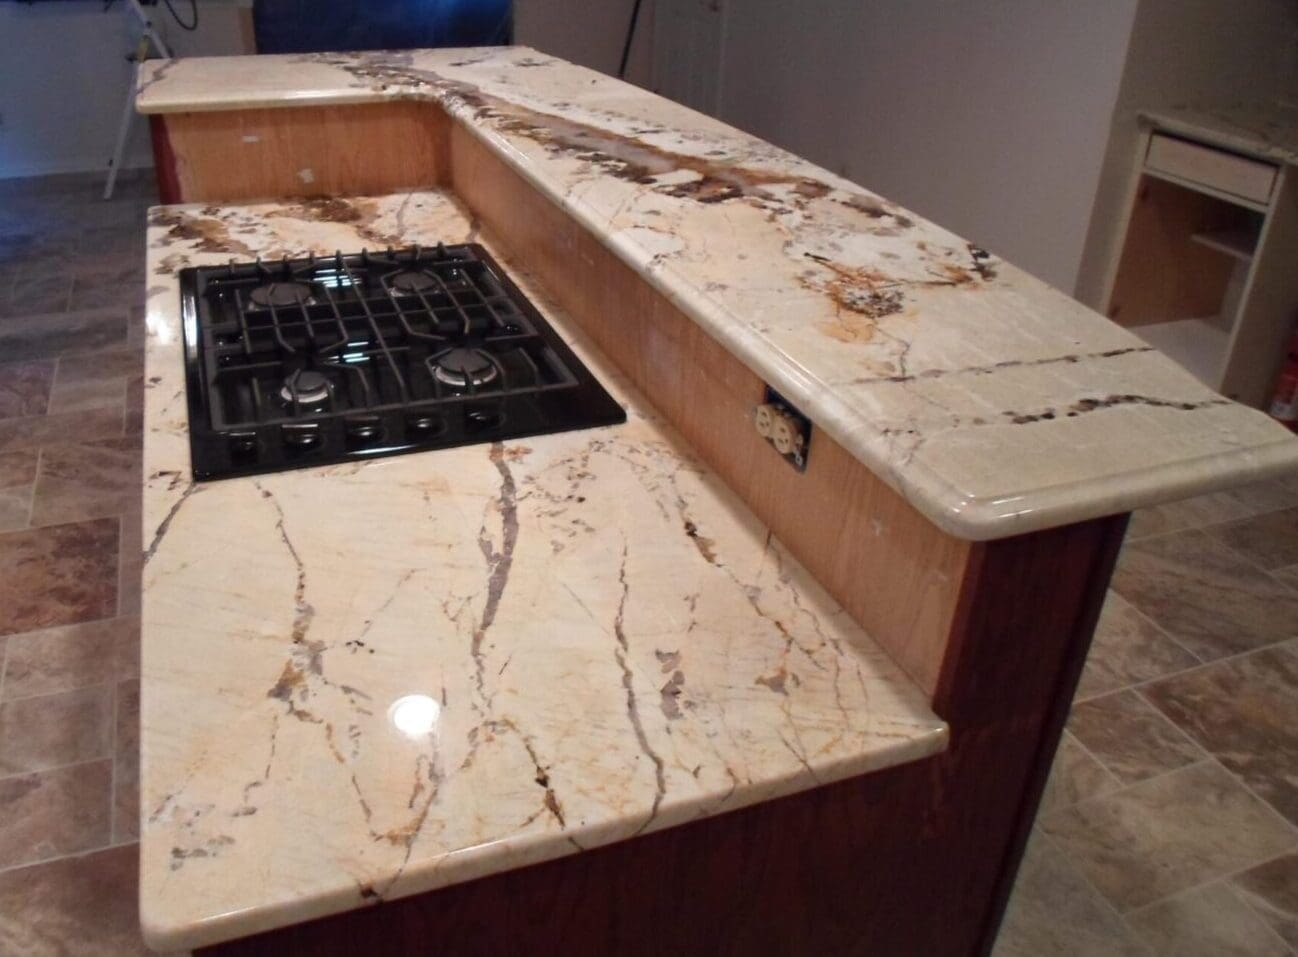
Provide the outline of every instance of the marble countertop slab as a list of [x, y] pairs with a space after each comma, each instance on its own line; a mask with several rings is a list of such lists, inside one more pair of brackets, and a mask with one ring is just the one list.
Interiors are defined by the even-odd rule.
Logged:
[[545, 195], [553, 199], [700, 325], [940, 527], [959, 537], [981, 541], [1051, 527], [1266, 478], [1298, 467], [1298, 441], [1263, 414], [1226, 401], [1132, 334], [979, 247], [829, 172], [749, 135], [633, 86], [525, 48], [188, 59], [143, 64], [137, 104], [146, 114], [421, 98], [438, 102]]
[[1168, 132], [1262, 159], [1292, 165], [1298, 165], [1298, 108], [1241, 104], [1236, 106], [1219, 108], [1187, 107], [1142, 110], [1137, 114], [1142, 122]]
[[[948, 735], [924, 697], [673, 431], [447, 195], [431, 192], [379, 198], [246, 206], [156, 207], [149, 226], [143, 580], [141, 906], [147, 940], [161, 950], [192, 948], [526, 865], [937, 753]], [[197, 485], [191, 481], [177, 271], [186, 266], [384, 246], [397, 239], [427, 243], [481, 240], [629, 413], [625, 425]]]

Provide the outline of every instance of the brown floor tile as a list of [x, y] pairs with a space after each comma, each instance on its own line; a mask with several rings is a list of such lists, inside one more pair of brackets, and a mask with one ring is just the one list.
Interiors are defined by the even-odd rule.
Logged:
[[1298, 825], [1298, 658], [1283, 648], [1273, 648], [1209, 666], [1147, 686], [1144, 692], [1151, 702], [1287, 818]]
[[140, 693], [138, 680], [119, 682], [116, 698], [116, 734], [113, 809], [113, 841], [117, 843], [137, 839], [139, 830], [139, 743]]
[[1168, 899], [1127, 915], [1128, 922], [1159, 957], [1290, 957], [1290, 950], [1228, 884], [1214, 883]]
[[34, 527], [140, 511], [142, 485], [140, 453], [132, 440], [112, 439], [97, 442], [43, 446], [41, 454], [40, 472], [35, 487], [30, 523]]
[[1109, 957], [1146, 955], [1147, 951], [1135, 939], [1121, 919], [1094, 889], [1071, 862], [1038, 833], [1033, 833], [1017, 878], [1013, 897], [1002, 924], [993, 953], [997, 957]]
[[112, 767], [111, 759], [0, 779], [0, 845], [0, 869], [107, 846], [110, 835], [110, 798]]
[[138, 916], [138, 846], [127, 845], [76, 857], [25, 867], [0, 874], [0, 953], [28, 957], [125, 957], [150, 955], [140, 936]]
[[114, 685], [99, 685], [72, 691], [0, 703], [0, 776], [19, 774], [110, 757], [114, 734], [113, 718]]
[[1080, 700], [1117, 690], [1192, 667], [1200, 663], [1198, 658], [1179, 645], [1114, 591], [1110, 590], [1108, 594], [1075, 697]]
[[1232, 882], [1237, 890], [1249, 904], [1276, 932], [1292, 948], [1298, 951], [1298, 854], [1289, 854], [1254, 868], [1236, 877]]
[[0, 418], [14, 418], [27, 416], [42, 415], [47, 411], [50, 393], [54, 378], [54, 361], [0, 362]]
[[125, 345], [127, 332], [127, 309], [120, 307], [49, 315], [25, 315], [0, 322], [0, 353], [12, 361], [88, 353]]
[[1120, 783], [1066, 730], [1061, 739], [1041, 801], [1038, 814], [1043, 815], [1117, 789]]
[[142, 518], [139, 511], [125, 513], [120, 519], [119, 596], [119, 614], [138, 616], [141, 609], [142, 591], [143, 539]]
[[138, 617], [131, 616], [87, 622], [14, 635], [8, 639], [8, 662], [0, 687], [0, 701], [73, 690], [105, 682], [113, 682], [138, 677], [139, 665], [140, 626]]
[[26, 528], [28, 521], [38, 461], [38, 450], [30, 449], [0, 454], [0, 532]]
[[125, 405], [125, 417], [124, 430], [127, 435], [142, 434], [144, 422], [144, 379], [142, 373], [128, 379], [126, 384]]
[[123, 281], [106, 281], [96, 278], [78, 277], [73, 280], [70, 296], [68, 300], [68, 309], [81, 310], [127, 305], [141, 299], [143, 295], [142, 280], [134, 279], [127, 279]]
[[1298, 590], [1298, 565], [1293, 565], [1285, 568], [1275, 570], [1271, 572], [1272, 577], [1294, 590]]
[[38, 453], [34, 450], [22, 450], [18, 451], [0, 453], [0, 489], [32, 484], [36, 477], [38, 458]]
[[110, 518], [0, 534], [0, 634], [14, 634], [53, 626], [110, 617], [116, 613], [118, 581], [118, 522]]
[[1101, 764], [1123, 784], [1131, 784], [1204, 759], [1207, 755], [1183, 734], [1177, 727], [1135, 692], [1128, 690], [1093, 699], [1075, 706], [1069, 719], [1068, 728]]
[[43, 314], [60, 312], [67, 309], [71, 284], [67, 276], [62, 274], [27, 276], [20, 275], [15, 280], [9, 294], [9, 309], [11, 313], [19, 311], [30, 314]]
[[106, 405], [116, 405], [122, 401], [127, 381], [143, 372], [143, 351], [126, 347], [88, 355], [66, 356], [59, 360], [50, 398], [50, 411], [62, 411]]
[[1278, 642], [1298, 634], [1298, 596], [1201, 531], [1186, 531], [1137, 542], [1124, 547], [1113, 582], [1114, 589], [1182, 645], [1205, 661]]
[[1223, 492], [1214, 493], [1150, 508], [1137, 510], [1133, 515], [1128, 531], [1128, 538], [1132, 539], [1218, 524], [1298, 505], [1298, 486], [1288, 479], [1265, 482]]
[[1295, 832], [1216, 764], [1205, 762], [1172, 772], [1046, 816], [1040, 824], [1064, 852], [1072, 857], [1109, 902], [1121, 910], [1135, 909], [1210, 880], [1217, 879], [1290, 850], [1295, 845]]
[[0, 419], [0, 451], [8, 451], [35, 448], [49, 443], [91, 441], [120, 437], [123, 433], [124, 415], [123, 407], [101, 408], [11, 419]]
[[1291, 508], [1225, 524], [1211, 529], [1210, 534], [1263, 568], [1270, 570], [1298, 564], [1298, 508]]

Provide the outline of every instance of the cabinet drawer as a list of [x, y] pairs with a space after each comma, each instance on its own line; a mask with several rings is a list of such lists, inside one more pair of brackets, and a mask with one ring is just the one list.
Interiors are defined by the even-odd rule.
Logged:
[[1222, 192], [1263, 204], [1269, 201], [1277, 173], [1277, 168], [1269, 164], [1205, 146], [1154, 133], [1151, 137], [1145, 161], [1146, 168], [1152, 171], [1163, 173]]

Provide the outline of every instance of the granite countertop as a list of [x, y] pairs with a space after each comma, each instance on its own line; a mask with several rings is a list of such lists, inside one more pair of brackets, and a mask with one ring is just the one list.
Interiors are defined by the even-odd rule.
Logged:
[[[426, 192], [392, 197], [259, 205], [155, 208], [149, 228], [143, 581], [141, 907], [146, 938], [161, 950], [197, 947], [549, 859], [936, 753], [948, 735], [924, 697], [615, 370], [446, 194]], [[483, 242], [629, 413], [625, 425], [196, 485], [190, 471], [177, 271], [185, 266], [473, 238]]]
[[1298, 109], [1258, 104], [1241, 104], [1230, 107], [1183, 107], [1141, 110], [1137, 115], [1144, 123], [1168, 132], [1274, 162], [1298, 165]]
[[982, 541], [1073, 522], [1270, 477], [1298, 466], [1298, 440], [1259, 412], [1228, 402], [1134, 335], [977, 246], [781, 149], [628, 84], [521, 47], [488, 49], [188, 59], [143, 64], [138, 104], [147, 113], [425, 99], [438, 102], [543, 193], [552, 198], [700, 325], [940, 527], [959, 537]]

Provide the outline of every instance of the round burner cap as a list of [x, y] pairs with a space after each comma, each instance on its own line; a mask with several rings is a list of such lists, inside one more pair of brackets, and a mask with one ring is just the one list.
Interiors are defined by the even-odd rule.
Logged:
[[427, 271], [403, 271], [391, 277], [388, 281], [389, 288], [395, 293], [402, 295], [416, 295], [434, 290], [438, 284], [436, 278]]
[[314, 291], [311, 285], [302, 282], [290, 281], [288, 282], [272, 282], [255, 287], [249, 294], [249, 299], [254, 305], [262, 308], [299, 306], [314, 303]]
[[309, 405], [325, 401], [330, 396], [330, 386], [327, 377], [318, 371], [310, 370], [300, 370], [287, 378], [280, 390], [280, 396], [285, 402], [292, 403], [296, 400], [298, 404]]
[[499, 374], [496, 364], [486, 353], [478, 349], [459, 347], [449, 350], [435, 358], [433, 372], [435, 378], [441, 382], [456, 388], [464, 388], [470, 385], [477, 387], [493, 381]]

